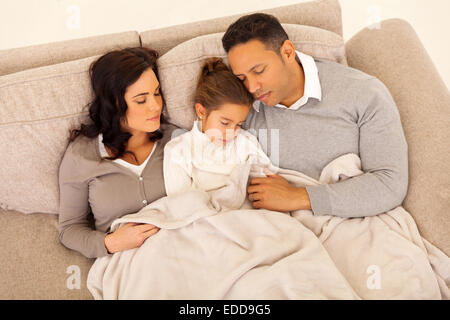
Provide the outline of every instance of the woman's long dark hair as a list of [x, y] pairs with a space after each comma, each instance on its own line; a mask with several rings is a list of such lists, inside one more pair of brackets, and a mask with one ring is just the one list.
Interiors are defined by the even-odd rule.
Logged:
[[[89, 138], [93, 138], [98, 137], [99, 133], [103, 134], [103, 142], [113, 153], [113, 157], [106, 157], [101, 159], [114, 160], [121, 157], [126, 153], [131, 154], [137, 160], [133, 152], [125, 150], [128, 141], [132, 134], [121, 130], [120, 122], [126, 117], [127, 105], [124, 96], [127, 88], [139, 79], [143, 72], [150, 68], [153, 70], [158, 79], [158, 74], [156, 64], [156, 60], [158, 56], [157, 52], [148, 48], [138, 47], [109, 52], [92, 63], [89, 70], [94, 97], [93, 101], [89, 105], [89, 114], [92, 124], [82, 124], [80, 128], [71, 130], [69, 140], [74, 141], [80, 134]], [[148, 133], [149, 141], [155, 141], [160, 139], [164, 136], [160, 127], [157, 131]], [[162, 113], [160, 123], [164, 122]]]

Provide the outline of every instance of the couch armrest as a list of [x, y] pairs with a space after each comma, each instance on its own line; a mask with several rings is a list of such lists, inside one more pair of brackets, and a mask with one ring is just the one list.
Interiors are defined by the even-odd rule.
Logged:
[[449, 151], [450, 131], [450, 95], [448, 89], [412, 27], [405, 21], [398, 19], [391, 19], [382, 22], [379, 29], [363, 29], [346, 43], [346, 52], [349, 66], [355, 68], [379, 78], [389, 89], [398, 107], [408, 145], [409, 165], [409, 188], [403, 206], [414, 218], [422, 236], [450, 256], [450, 155]]

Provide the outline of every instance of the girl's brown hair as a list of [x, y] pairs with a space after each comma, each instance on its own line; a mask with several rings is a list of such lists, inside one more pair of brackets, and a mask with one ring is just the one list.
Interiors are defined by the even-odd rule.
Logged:
[[221, 58], [214, 57], [207, 60], [201, 69], [200, 76], [197, 85], [195, 97], [195, 103], [200, 103], [206, 110], [208, 116], [211, 111], [219, 109], [223, 104], [230, 103], [250, 106], [254, 100], [252, 95], [247, 90], [243, 84], [231, 71], [226, 65]]

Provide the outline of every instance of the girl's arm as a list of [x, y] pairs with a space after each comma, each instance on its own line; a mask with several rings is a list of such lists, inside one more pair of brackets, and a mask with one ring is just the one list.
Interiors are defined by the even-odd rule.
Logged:
[[266, 175], [263, 169], [267, 169], [273, 173], [277, 174], [279, 168], [272, 164], [272, 162], [266, 154], [262, 148], [256, 137], [247, 131], [242, 130], [243, 133], [246, 139], [246, 142], [248, 145], [246, 149], [248, 150], [247, 161], [253, 164], [252, 165], [250, 173], [250, 177], [265, 177]]
[[192, 176], [191, 162], [191, 158], [189, 154], [183, 150], [184, 144], [183, 146], [184, 141], [178, 137], [166, 143], [164, 150], [163, 170], [166, 193], [169, 196], [182, 193], [193, 188], [191, 174]]

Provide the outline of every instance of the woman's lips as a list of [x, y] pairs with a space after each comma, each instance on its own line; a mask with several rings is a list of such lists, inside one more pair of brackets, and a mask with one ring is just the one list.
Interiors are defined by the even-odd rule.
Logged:
[[148, 118], [147, 120], [151, 121], [155, 121], [159, 120], [159, 116], [160, 118], [159, 114], [158, 116], [156, 116], [152, 118]]

